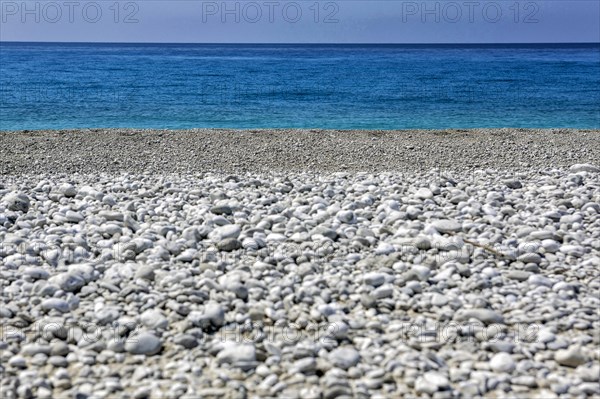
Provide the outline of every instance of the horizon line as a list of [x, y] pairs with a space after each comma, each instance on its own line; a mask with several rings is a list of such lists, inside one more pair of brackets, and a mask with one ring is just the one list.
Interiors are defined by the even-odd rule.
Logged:
[[262, 42], [258, 43], [244, 42], [116, 42], [105, 42], [99, 41], [95, 42], [87, 41], [10, 41], [0, 40], [0, 44], [126, 44], [149, 45], [315, 45], [342, 46], [347, 45], [351, 46], [360, 45], [407, 45], [411, 46], [428, 45], [489, 45], [596, 45], [600, 46], [600, 41], [594, 42], [593, 41], [587, 42], [437, 42], [413, 43], [392, 42], [388, 43], [374, 42], [338, 43], [332, 42], [294, 42], [290, 43], [276, 42]]

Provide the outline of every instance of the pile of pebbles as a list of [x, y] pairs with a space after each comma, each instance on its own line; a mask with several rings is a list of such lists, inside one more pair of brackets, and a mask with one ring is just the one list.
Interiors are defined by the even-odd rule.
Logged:
[[598, 397], [600, 368], [600, 168], [582, 163], [569, 168], [514, 172], [487, 170], [451, 173], [305, 173], [226, 176], [208, 173], [181, 175], [6, 175], [0, 186], [0, 322], [1, 398], [110, 398], [288, 397], [293, 398], [384, 397]]

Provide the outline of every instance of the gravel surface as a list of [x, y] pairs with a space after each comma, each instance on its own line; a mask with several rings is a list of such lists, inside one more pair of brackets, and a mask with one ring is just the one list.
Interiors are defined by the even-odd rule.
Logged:
[[162, 132], [103, 131], [98, 133], [2, 133], [0, 194], [0, 398], [234, 398], [257, 397], [313, 398], [362, 397], [503, 398], [600, 397], [600, 173], [597, 132], [513, 132], [302, 132]]
[[344, 170], [353, 171], [427, 171], [433, 167], [452, 170], [536, 168], [567, 166], [577, 163], [593, 162], [600, 158], [600, 131], [559, 129], [550, 130], [501, 129], [427, 131], [375, 131], [259, 130], [253, 131], [217, 130], [154, 131], [152, 130], [116, 130], [37, 131], [29, 132], [0, 132], [0, 174], [38, 173], [83, 173], [116, 172], [149, 173], [240, 172], [303, 171], [327, 172]]

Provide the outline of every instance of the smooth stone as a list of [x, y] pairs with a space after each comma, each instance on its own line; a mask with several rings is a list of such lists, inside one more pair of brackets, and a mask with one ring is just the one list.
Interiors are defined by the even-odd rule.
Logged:
[[503, 373], [510, 373], [515, 370], [516, 366], [514, 361], [511, 356], [507, 353], [497, 353], [492, 357], [490, 361], [490, 368], [496, 372]]
[[233, 366], [246, 370], [252, 369], [256, 367], [256, 350], [253, 344], [236, 344], [227, 342], [222, 350], [218, 352], [216, 359], [219, 364], [227, 363]]
[[415, 197], [421, 199], [429, 199], [433, 198], [433, 193], [430, 189], [426, 188], [419, 188], [415, 193]]
[[25, 368], [27, 367], [27, 363], [25, 358], [24, 357], [19, 355], [16, 355], [11, 357], [8, 361], [8, 365], [14, 368]]
[[525, 253], [527, 254], [520, 255], [517, 259], [517, 260], [527, 264], [528, 263], [533, 263], [537, 264], [541, 263], [542, 259], [540, 255], [536, 253]]
[[140, 355], [145, 355], [149, 356], [157, 354], [161, 351], [162, 345], [160, 339], [153, 334], [148, 332], [144, 332], [128, 338], [125, 344], [125, 350], [131, 354]]
[[293, 363], [291, 367], [291, 373], [310, 373], [315, 371], [317, 367], [317, 363], [315, 359], [311, 357], [306, 357], [301, 359], [300, 359]]
[[193, 324], [205, 329], [212, 327], [216, 327], [218, 328], [224, 325], [225, 321], [225, 313], [224, 309], [221, 305], [212, 303], [205, 306], [204, 312], [195, 311], [191, 312], [188, 317]]
[[233, 251], [242, 248], [242, 244], [240, 241], [235, 238], [227, 238], [222, 240], [217, 243], [217, 248], [222, 251]]
[[358, 351], [353, 348], [349, 347], [342, 347], [336, 349], [329, 353], [328, 358], [331, 363], [335, 366], [344, 369], [349, 369], [349, 368], [357, 365], [361, 357]]
[[141, 322], [147, 327], [151, 329], [166, 329], [168, 325], [168, 320], [159, 310], [149, 309], [142, 313], [140, 317]]
[[583, 257], [585, 253], [585, 251], [583, 247], [576, 245], [562, 245], [560, 248], [560, 252], [570, 256], [573, 256], [579, 258]]
[[532, 274], [533, 273], [521, 270], [511, 270], [507, 272], [506, 277], [509, 279], [520, 281], [526, 281]]
[[521, 182], [519, 180], [513, 179], [509, 179], [511, 180], [506, 180], [504, 183], [508, 188], [513, 189], [519, 189], [523, 187]]
[[434, 371], [428, 371], [421, 376], [416, 379], [415, 384], [415, 391], [419, 393], [426, 393], [431, 395], [438, 391], [448, 390], [450, 386], [449, 380], [442, 374]]
[[367, 309], [374, 308], [377, 306], [377, 301], [373, 296], [364, 294], [361, 297], [360, 301], [363, 307]]
[[242, 284], [238, 282], [234, 282], [227, 286], [227, 289], [235, 294], [237, 298], [244, 300], [248, 299], [248, 289]]
[[155, 277], [155, 266], [154, 266], [147, 264], [141, 264], [143, 265], [139, 265], [135, 273], [135, 277], [138, 278], [153, 281]]
[[498, 341], [496, 342], [491, 342], [487, 345], [487, 349], [491, 351], [496, 353], [503, 352], [508, 353], [512, 353], [515, 347], [515, 344], [511, 342], [502, 341]]
[[23, 274], [37, 280], [46, 280], [50, 277], [50, 273], [44, 269], [40, 267], [27, 267], [23, 272]]
[[416, 248], [422, 251], [426, 251], [432, 248], [431, 240], [425, 236], [419, 236], [414, 239], [414, 243], [413, 243]]
[[50, 344], [50, 355], [55, 356], [66, 356], [70, 351], [69, 347], [65, 342], [61, 341], [57, 341]]
[[70, 198], [74, 197], [77, 195], [77, 191], [75, 187], [71, 184], [67, 183], [64, 183], [59, 186], [58, 190], [60, 194], [61, 194], [65, 197]]
[[52, 277], [48, 281], [58, 286], [63, 290], [69, 292], [73, 292], [77, 291], [86, 284], [85, 280], [79, 273], [65, 272]]
[[369, 285], [374, 287], [378, 287], [384, 284], [386, 280], [386, 274], [374, 272], [370, 272], [372, 273], [367, 273], [363, 276], [363, 280], [364, 284]]
[[541, 286], [552, 287], [553, 285], [553, 281], [548, 278], [544, 276], [537, 274], [533, 274], [527, 280], [529, 284], [536, 286]]
[[503, 316], [496, 312], [492, 310], [483, 308], [475, 308], [471, 309], [459, 309], [455, 315], [455, 319], [459, 321], [467, 321], [470, 319], [475, 319], [480, 321], [487, 325], [494, 324], [505, 324]]
[[413, 266], [412, 266], [409, 272], [413, 274], [416, 278], [416, 279], [421, 281], [425, 281], [430, 277], [431, 273], [431, 269], [426, 266], [420, 265], [415, 265]]
[[197, 253], [198, 252], [194, 249], [187, 249], [175, 257], [176, 262], [188, 263], [192, 262], [196, 257]]
[[187, 349], [191, 349], [197, 346], [198, 346], [198, 340], [193, 335], [187, 334], [180, 334], [176, 336], [175, 336], [173, 340], [174, 343], [178, 345], [182, 346]]
[[385, 298], [390, 297], [393, 295], [394, 290], [392, 285], [388, 284], [379, 287], [372, 291], [370, 295], [376, 299], [381, 299]]
[[583, 353], [581, 348], [577, 346], [572, 346], [568, 348], [556, 351], [554, 358], [557, 363], [563, 366], [572, 367], [576, 367], [581, 365], [587, 362], [587, 360]]
[[553, 341], [556, 339], [556, 335], [550, 331], [548, 330], [542, 330], [538, 333], [537, 340], [538, 342], [543, 343], [545, 344]]
[[393, 245], [384, 242], [380, 242], [378, 246], [375, 250], [375, 254], [378, 255], [387, 255], [392, 253], [396, 251]]
[[28, 344], [24, 345], [21, 349], [21, 354], [25, 355], [26, 356], [34, 356], [39, 354], [48, 355], [49, 355], [51, 351], [51, 347], [48, 345], [38, 344], [34, 343], [32, 344]]
[[462, 229], [462, 225], [458, 222], [454, 220], [436, 220], [431, 223], [434, 228], [440, 233], [449, 233], [460, 232]]
[[574, 215], [565, 215], [560, 218], [560, 223], [568, 224], [581, 223], [583, 219], [581, 215], [577, 214], [572, 214]]
[[57, 298], [50, 298], [45, 300], [44, 300], [41, 305], [43, 309], [48, 311], [51, 310], [56, 310], [62, 313], [66, 313], [69, 312], [69, 305], [67, 301]]
[[217, 215], [231, 215], [233, 212], [231, 207], [227, 205], [218, 205], [210, 208], [210, 212]]
[[546, 239], [541, 242], [542, 247], [546, 252], [547, 253], [555, 253], [559, 251], [560, 249], [560, 245], [557, 241], [550, 239]]
[[517, 385], [524, 386], [530, 388], [536, 388], [538, 385], [536, 381], [536, 377], [532, 376], [525, 375], [521, 375], [521, 376], [514, 377], [510, 380], [512, 385]]
[[320, 234], [321, 235], [332, 240], [336, 240], [338, 236], [338, 233], [334, 230], [330, 228], [328, 228], [324, 226], [317, 226], [312, 232], [311, 234], [314, 235]]
[[8, 209], [12, 211], [19, 212], [27, 213], [30, 207], [30, 202], [29, 198], [26, 194], [22, 193], [13, 192], [6, 195], [3, 199], [7, 204]]
[[572, 165], [569, 169], [571, 172], [576, 173], [583, 172], [596, 173], [600, 172], [600, 167], [588, 163], [586, 164], [576, 164]]
[[124, 217], [123, 213], [115, 211], [102, 210], [98, 212], [98, 216], [102, 217], [106, 219], [106, 221], [115, 221], [122, 222], [124, 221]]
[[211, 234], [217, 242], [223, 240], [230, 238], [237, 239], [241, 232], [240, 226], [233, 224], [229, 224], [216, 228]]
[[356, 222], [356, 217], [353, 211], [349, 210], [342, 210], [337, 213], [336, 218], [343, 223], [351, 224]]
[[431, 302], [432, 305], [440, 307], [445, 305], [448, 303], [448, 299], [446, 296], [436, 293], [435, 293], [432, 295]]
[[78, 223], [84, 220], [83, 214], [82, 216], [81, 213], [72, 211], [67, 211], [65, 215], [67, 222], [74, 223]]

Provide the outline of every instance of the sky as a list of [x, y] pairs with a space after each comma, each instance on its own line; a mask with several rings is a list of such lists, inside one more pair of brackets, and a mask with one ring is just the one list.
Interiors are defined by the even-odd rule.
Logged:
[[532, 1], [498, 0], [494, 1], [468, 0], [425, 0], [411, 1], [389, 0], [307, 0], [285, 1], [274, 0], [212, 1], [190, 0], [150, 0], [128, 1], [102, 0], [90, 1], [68, 0], [46, 1], [26, 0], [10, 1], [0, 0], [0, 41], [116, 42], [231, 43], [513, 43], [600, 42], [600, 0], [554, 0]]

